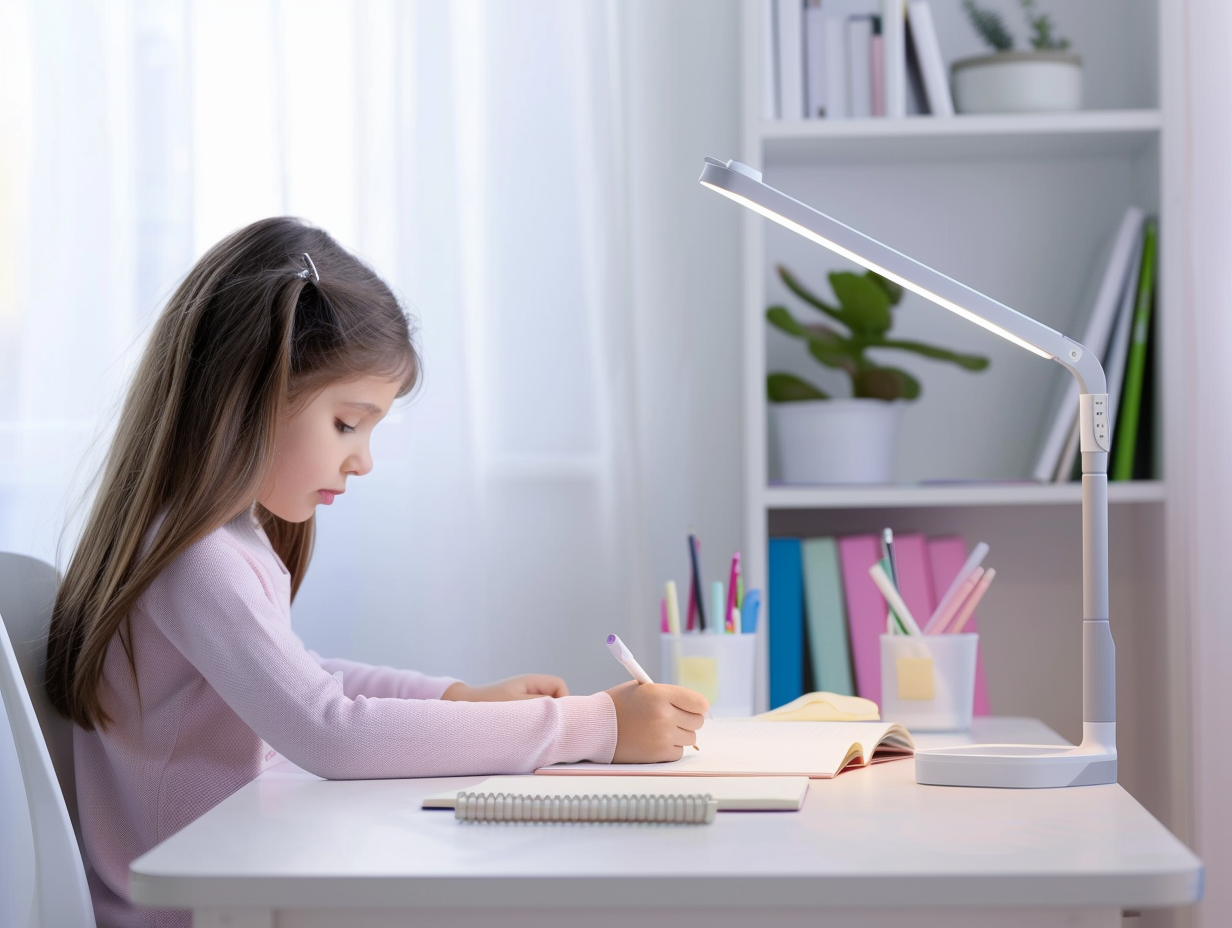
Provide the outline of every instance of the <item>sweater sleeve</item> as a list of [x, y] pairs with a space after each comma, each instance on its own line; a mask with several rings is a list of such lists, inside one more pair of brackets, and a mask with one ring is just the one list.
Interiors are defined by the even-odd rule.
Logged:
[[318, 664], [296, 636], [251, 555], [218, 533], [200, 540], [164, 571], [148, 589], [150, 615], [162, 632], [248, 726], [272, 748], [305, 770], [326, 778], [343, 779], [522, 773], [555, 763], [585, 760], [609, 762], [616, 746], [616, 711], [608, 694], [483, 703], [363, 696], [349, 697], [329, 671]]
[[413, 670], [404, 670], [382, 665], [374, 665], [343, 659], [323, 657], [310, 649], [307, 654], [330, 675], [341, 672], [344, 692], [348, 698], [354, 699], [360, 696], [373, 697], [393, 697], [405, 699], [439, 699], [446, 689], [455, 682], [459, 682], [458, 678], [429, 676]]

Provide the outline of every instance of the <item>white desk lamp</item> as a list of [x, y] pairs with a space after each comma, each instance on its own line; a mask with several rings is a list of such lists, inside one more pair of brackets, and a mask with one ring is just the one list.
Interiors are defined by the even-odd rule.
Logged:
[[917, 783], [936, 785], [1032, 788], [1116, 783], [1115, 712], [1115, 653], [1109, 625], [1107, 511], [1107, 460], [1110, 447], [1105, 374], [1097, 357], [1075, 341], [810, 207], [761, 182], [761, 173], [739, 162], [706, 158], [699, 182], [799, 234], [997, 334], [1042, 357], [1060, 362], [1079, 383], [1080, 444], [1082, 455], [1083, 566], [1083, 740], [1079, 746], [993, 744], [918, 751], [915, 758]]

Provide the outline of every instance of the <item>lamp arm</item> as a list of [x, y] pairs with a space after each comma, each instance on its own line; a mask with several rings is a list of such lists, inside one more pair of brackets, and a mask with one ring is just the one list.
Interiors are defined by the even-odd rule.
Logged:
[[1079, 391], [1079, 430], [1082, 470], [1083, 552], [1083, 741], [1074, 753], [1094, 755], [1090, 769], [1068, 784], [1115, 782], [1115, 656], [1109, 621], [1107, 465], [1111, 442], [1106, 377], [1096, 354], [1057, 331], [765, 184], [759, 171], [735, 160], [725, 162], [707, 157], [699, 182], [777, 223], [1039, 355], [1064, 365], [1076, 379]]

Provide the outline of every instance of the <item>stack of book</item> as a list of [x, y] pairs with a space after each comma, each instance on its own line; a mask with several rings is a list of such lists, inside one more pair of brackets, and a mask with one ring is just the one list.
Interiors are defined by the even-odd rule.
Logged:
[[[771, 710], [811, 691], [823, 691], [863, 697], [881, 704], [880, 635], [886, 632], [889, 605], [870, 575], [870, 569], [882, 559], [881, 536], [871, 534], [838, 537], [772, 538], [769, 543], [769, 700]], [[898, 591], [912, 615], [929, 617], [968, 561], [966, 540], [957, 535], [929, 537], [916, 533], [893, 536]], [[989, 711], [983, 664], [978, 658], [974, 714], [987, 715]], [[973, 614], [967, 621], [963, 631], [977, 632], [978, 620]]]
[[945, 69], [928, 0], [762, 0], [763, 115], [767, 120], [837, 119], [879, 116], [902, 117], [911, 114], [953, 115], [954, 111]]
[[[1108, 471], [1110, 480], [1150, 479], [1154, 475], [1152, 461], [1155, 438], [1153, 338], [1157, 229], [1155, 220], [1131, 205], [1122, 218], [1086, 327], [1078, 341], [1087, 349], [1100, 355], [1107, 381], [1112, 440]], [[1065, 482], [1080, 477], [1078, 422], [1078, 385], [1067, 373], [1063, 391], [1057, 396], [1045, 425], [1045, 433], [1032, 475], [1041, 482]]]

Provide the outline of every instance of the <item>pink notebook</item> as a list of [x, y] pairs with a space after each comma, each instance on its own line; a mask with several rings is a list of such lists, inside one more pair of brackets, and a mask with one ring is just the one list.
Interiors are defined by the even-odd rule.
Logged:
[[[969, 554], [968, 546], [962, 536], [944, 536], [928, 539], [928, 546], [933, 588], [938, 597], [943, 595], [966, 561]], [[973, 713], [978, 716], [990, 715], [990, 711], [981, 648], [977, 653], [977, 664]], [[973, 613], [964, 630], [972, 632], [978, 631], [977, 616]], [[912, 608], [909, 601], [907, 607]]]
[[897, 572], [897, 587], [913, 617], [921, 627], [926, 623], [936, 604], [936, 600], [926, 538], [923, 534], [914, 533], [910, 534], [895, 534], [893, 542]]
[[879, 636], [886, 631], [887, 606], [885, 600], [869, 574], [869, 569], [881, 559], [880, 536], [870, 534], [844, 537], [838, 539], [839, 555], [846, 600], [852, 657], [857, 694], [881, 705]]

